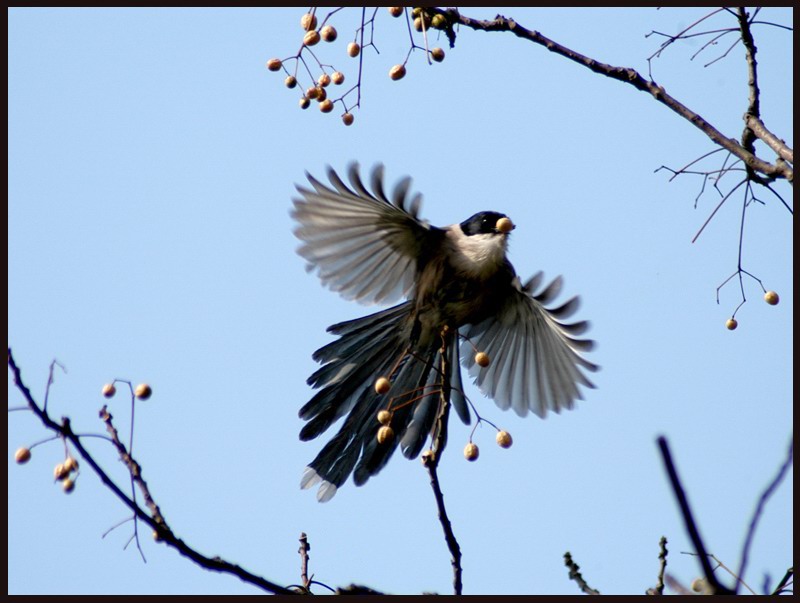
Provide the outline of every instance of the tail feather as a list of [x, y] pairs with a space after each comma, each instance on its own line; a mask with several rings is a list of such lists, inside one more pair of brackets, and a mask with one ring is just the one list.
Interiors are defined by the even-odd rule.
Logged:
[[[441, 382], [441, 352], [438, 344], [406, 355], [411, 347], [410, 326], [411, 303], [407, 302], [365, 317], [333, 325], [328, 331], [340, 336], [337, 340], [317, 350], [313, 357], [324, 365], [309, 377], [309, 384], [321, 389], [300, 410], [300, 417], [308, 421], [299, 434], [302, 440], [312, 439], [323, 433], [339, 418], [346, 417], [338, 432], [321, 450], [308, 466], [301, 482], [303, 488], [322, 482], [317, 496], [320, 501], [329, 500], [352, 473], [356, 485], [361, 485], [383, 468], [399, 445], [405, 457], [415, 458], [420, 452], [433, 428], [439, 409]], [[444, 391], [464, 422], [469, 424], [469, 412], [462, 392], [457, 337], [445, 347], [451, 378]], [[389, 408], [391, 402], [393, 436], [390, 441], [378, 443], [377, 436], [379, 425], [377, 411]], [[374, 383], [379, 376], [389, 376], [392, 371], [390, 392], [382, 395], [375, 392]]]

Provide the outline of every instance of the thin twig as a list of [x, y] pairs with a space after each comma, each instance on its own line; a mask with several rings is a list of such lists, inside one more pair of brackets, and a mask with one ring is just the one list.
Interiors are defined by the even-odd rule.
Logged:
[[[775, 476], [760, 496], [749, 525], [745, 540], [743, 545], [739, 569], [737, 573], [738, 579], [743, 580], [748, 561], [750, 549], [754, 536], [757, 525], [767, 501], [774, 493], [787, 474], [793, 462], [793, 437], [790, 441], [785, 459]], [[738, 582], [736, 590], [738, 593]]]
[[601, 592], [589, 586], [580, 572], [580, 567], [573, 560], [570, 552], [566, 552], [564, 555], [564, 561], [566, 566], [569, 570], [569, 579], [574, 580], [584, 594], [591, 595], [600, 595]]
[[657, 582], [656, 589], [655, 589], [658, 595], [663, 595], [663, 591], [665, 586], [664, 577], [667, 565], [667, 557], [668, 553], [667, 544], [667, 538], [663, 535], [660, 539], [659, 544], [660, 550], [658, 558], [660, 562], [660, 567]]
[[793, 584], [793, 567], [790, 567], [782, 579], [772, 593], [774, 595], [779, 595], [785, 592], [791, 592], [791, 590], [787, 588], [789, 584]]

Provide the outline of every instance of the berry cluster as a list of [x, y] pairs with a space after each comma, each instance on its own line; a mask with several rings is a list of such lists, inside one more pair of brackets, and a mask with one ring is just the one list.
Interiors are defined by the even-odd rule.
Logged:
[[[61, 484], [62, 488], [65, 493], [71, 493], [75, 487], [75, 481], [77, 478], [79, 465], [76, 459], [67, 452], [65, 460], [54, 467], [54, 477], [56, 482]], [[28, 447], [20, 447], [15, 454], [15, 461], [20, 465], [28, 463], [32, 457], [32, 449], [36, 446], [51, 441], [56, 438], [49, 438], [49, 439], [39, 442]], [[143, 383], [136, 386], [133, 390], [133, 395], [140, 400], [146, 400], [150, 398], [152, 394], [152, 389], [149, 384]], [[107, 383], [102, 388], [101, 393], [106, 398], [112, 398], [116, 393], [116, 388], [114, 383]]]
[[[770, 290], [765, 292], [764, 297], [765, 302], [770, 305], [777, 305], [780, 300], [778, 293], [774, 291]], [[726, 328], [729, 330], [735, 330], [738, 326], [738, 322], [733, 316], [726, 321]]]
[[[339, 86], [345, 82], [345, 74], [331, 65], [322, 63], [313, 48], [321, 42], [331, 43], [337, 40], [338, 33], [335, 27], [327, 22], [339, 9], [331, 10], [320, 24], [317, 18], [317, 8], [313, 7], [310, 12], [302, 15], [300, 25], [304, 33], [299, 51], [294, 55], [285, 59], [273, 58], [268, 60], [266, 64], [268, 70], [275, 72], [283, 71], [285, 75], [284, 84], [289, 90], [300, 86], [303, 91], [298, 103], [301, 109], [308, 109], [315, 100], [321, 113], [331, 113], [336, 103], [341, 103], [343, 110], [341, 120], [347, 127], [354, 122], [353, 109], [360, 106], [360, 98], [362, 59], [358, 62], [356, 84], [336, 98], [331, 98], [329, 85]], [[404, 61], [391, 67], [389, 77], [393, 80], [401, 80], [406, 74], [406, 68], [410, 55], [415, 49], [424, 50], [429, 63], [444, 61], [445, 53], [441, 47], [428, 48], [426, 32], [430, 29], [452, 29], [452, 25], [444, 14], [431, 14], [419, 6], [410, 11], [412, 27], [423, 35], [424, 47], [417, 45], [412, 37], [409, 51]], [[376, 47], [371, 39], [365, 44], [364, 36], [369, 26], [371, 35], [377, 8], [371, 18], [366, 20], [362, 17], [361, 25], [356, 29], [353, 40], [346, 45], [346, 54], [352, 58], [360, 57], [364, 46]], [[404, 7], [387, 7], [391, 17], [405, 16], [409, 21], [408, 10]], [[356, 91], [356, 102], [349, 105], [347, 97]], [[315, 74], [311, 68], [319, 69], [321, 73]], [[302, 85], [300, 80], [308, 77], [307, 82]], [[315, 63], [314, 67], [308, 66], [311, 61]], [[286, 64], [293, 66], [291, 72]]]
[[[54, 479], [56, 483], [61, 483], [62, 490], [66, 493], [70, 493], [74, 490], [78, 472], [79, 465], [77, 460], [68, 453], [64, 461], [55, 465], [54, 470]], [[15, 461], [19, 464], [25, 464], [30, 461], [32, 454], [31, 450], [33, 446], [31, 448], [25, 447], [18, 448], [15, 454]]]
[[[391, 442], [395, 435], [391, 424], [393, 417], [393, 411], [391, 399], [388, 408], [380, 410], [377, 414], [377, 419], [381, 426], [378, 430], [376, 438], [379, 444]], [[485, 419], [478, 417], [478, 424], [485, 421], [497, 429], [496, 441], [501, 448], [510, 448], [513, 442], [511, 435], [506, 431], [498, 428]], [[377, 395], [383, 395], [389, 392], [392, 384], [389, 378], [382, 376], [375, 381], [374, 388]], [[469, 461], [476, 461], [479, 455], [479, 450], [471, 436], [464, 450], [464, 456]], [[490, 356], [485, 352], [477, 351], [474, 358], [479, 367], [485, 368], [490, 365]], [[429, 449], [422, 454], [423, 465], [433, 460], [434, 452]], [[401, 402], [400, 406], [406, 404]]]

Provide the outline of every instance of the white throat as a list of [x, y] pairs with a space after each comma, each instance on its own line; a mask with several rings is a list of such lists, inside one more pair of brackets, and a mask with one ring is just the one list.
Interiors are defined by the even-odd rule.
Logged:
[[494, 273], [503, 263], [507, 248], [507, 236], [498, 234], [478, 234], [470, 236], [465, 235], [458, 224], [448, 229], [448, 237], [452, 244], [451, 263], [456, 270], [470, 277], [487, 277]]

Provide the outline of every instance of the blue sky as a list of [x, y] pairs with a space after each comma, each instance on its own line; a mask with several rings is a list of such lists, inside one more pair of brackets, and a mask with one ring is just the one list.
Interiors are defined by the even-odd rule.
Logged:
[[[756, 281], [744, 280], [748, 302], [738, 312], [739, 329], [726, 331], [724, 323], [741, 300], [737, 281], [715, 290], [736, 269], [742, 198], [737, 194], [726, 203], [695, 244], [690, 242], [719, 200], [713, 190], [694, 202], [702, 182], [695, 176], [670, 181], [659, 165], [678, 168], [713, 148], [703, 134], [642, 93], [592, 73], [513, 36], [462, 30], [443, 63], [430, 66], [415, 51], [403, 81], [391, 82], [387, 73], [409, 50], [406, 27], [381, 10], [375, 23], [378, 54], [366, 49], [361, 107], [351, 128], [312, 107], [304, 112], [265, 60], [293, 55], [301, 45], [300, 9], [81, 10], [9, 9], [8, 16], [8, 340], [28, 384], [41, 402], [51, 360], [62, 362], [49, 396], [52, 415], [70, 417], [77, 432], [100, 433], [101, 386], [113, 378], [152, 383], [154, 397], [137, 405], [134, 451], [155, 498], [177, 535], [205, 554], [221, 556], [281, 584], [299, 583], [298, 536], [308, 533], [314, 578], [333, 586], [359, 582], [391, 593], [451, 592], [452, 574], [426, 473], [420, 463], [397, 457], [363, 488], [348, 484], [326, 505], [298, 487], [302, 470], [326, 440], [300, 443], [298, 409], [312, 394], [304, 380], [316, 368], [310, 353], [330, 340], [325, 327], [372, 310], [341, 299], [304, 271], [288, 215], [295, 184], [331, 165], [385, 163], [389, 182], [408, 174], [425, 197], [422, 215], [438, 226], [458, 222], [480, 210], [501, 210], [515, 221], [510, 258], [524, 279], [538, 271], [566, 277], [564, 298], [579, 293], [598, 348], [590, 358], [603, 367], [576, 410], [542, 420], [502, 411], [473, 388], [468, 392], [484, 417], [513, 433], [514, 447], [500, 450], [490, 429], [478, 428], [479, 461], [467, 464], [460, 453], [471, 429], [454, 421], [439, 471], [448, 509], [463, 552], [464, 593], [576, 593], [561, 559], [570, 550], [590, 584], [604, 593], [641, 593], [656, 582], [659, 537], [669, 538], [669, 572], [687, 585], [699, 571], [658, 456], [655, 437], [667, 435], [709, 551], [735, 569], [754, 503], [782, 461], [792, 432], [793, 239], [791, 215], [767, 193], [747, 210], [743, 266], [782, 296], [779, 306], [766, 305]], [[52, 483], [52, 468], [64, 455], [59, 442], [38, 446], [27, 466], [15, 465], [13, 451], [47, 436], [29, 413], [8, 414], [8, 593], [255, 593], [234, 578], [209, 573], [145, 537], [146, 565], [129, 546], [130, 525], [102, 534], [129, 514], [85, 466], [70, 497]], [[595, 59], [648, 72], [646, 59], [658, 46], [650, 31], [676, 32], [706, 13], [701, 9], [492, 9], [464, 9], [469, 16], [488, 18], [499, 12]], [[724, 43], [690, 60], [702, 42], [674, 46], [653, 65], [656, 81], [730, 137], [740, 137], [748, 89], [741, 47], [708, 68], [703, 65], [726, 48]], [[790, 31], [756, 28], [763, 121], [792, 146], [793, 58]], [[792, 476], [769, 502], [755, 540], [746, 581], [758, 591], [768, 573], [773, 585], [793, 562]], [[349, 9], [334, 16], [340, 40], [316, 48], [353, 83], [356, 63], [344, 52], [361, 12]], [[128, 483], [123, 468], [102, 440], [86, 441], [120, 485]], [[119, 394], [109, 405], [121, 432], [127, 433], [130, 405]], [[791, 24], [792, 9], [764, 9], [762, 19]], [[9, 406], [22, 402], [8, 378]], [[789, 186], [779, 191], [793, 205]]]

